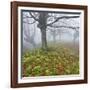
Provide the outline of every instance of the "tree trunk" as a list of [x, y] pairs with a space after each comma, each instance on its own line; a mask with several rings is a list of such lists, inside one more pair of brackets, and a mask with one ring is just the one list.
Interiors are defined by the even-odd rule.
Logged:
[[53, 38], [54, 44], [56, 41], [56, 33], [57, 32], [53, 31]]
[[41, 35], [42, 45], [42, 49], [47, 50], [47, 42], [46, 35], [46, 31], [47, 25], [46, 27], [47, 19], [47, 15], [49, 14], [42, 12], [40, 12], [39, 19], [38, 23], [39, 21], [38, 26], [39, 27], [41, 31]]
[[75, 46], [76, 40], [74, 36], [73, 41], [74, 47], [75, 49]]
[[53, 35], [53, 40], [55, 44], [56, 41], [56, 37], [57, 36]]
[[46, 30], [41, 29], [41, 36], [42, 44], [42, 48], [43, 50], [47, 50], [47, 43], [46, 34]]
[[59, 40], [61, 43], [61, 31], [59, 34]]

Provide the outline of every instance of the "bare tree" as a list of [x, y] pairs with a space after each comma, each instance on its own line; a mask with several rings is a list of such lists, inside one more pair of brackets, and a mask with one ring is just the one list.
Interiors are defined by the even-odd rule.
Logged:
[[[33, 22], [29, 24], [32, 24], [36, 22], [38, 22], [37, 27], [40, 29], [41, 33], [42, 47], [42, 49], [47, 50], [47, 37], [46, 39], [47, 33], [46, 34], [47, 27], [60, 28], [62, 27], [67, 28], [72, 28], [73, 29], [77, 27], [67, 26], [60, 25], [62, 26], [59, 25], [57, 27], [55, 24], [56, 22], [60, 22], [61, 19], [67, 19], [78, 18], [81, 16], [79, 14], [81, 13], [70, 13], [75, 15], [68, 16], [70, 15], [67, 15], [67, 12], [66, 15], [64, 11], [64, 15], [60, 15], [60, 12], [58, 16], [56, 12], [56, 15], [55, 13], [51, 13], [51, 14], [48, 12], [35, 12], [37, 13], [33, 12], [29, 12], [29, 17], [27, 18], [32, 18], [33, 20]], [[55, 30], [53, 30], [53, 34], [55, 34]], [[55, 40], [55, 37], [54, 38]]]
[[[35, 33], [35, 24], [32, 23], [35, 23], [35, 21], [29, 22], [28, 17], [29, 16], [27, 16], [23, 18], [25, 19], [24, 22], [27, 26], [26, 25], [26, 29], [24, 24], [24, 26], [25, 30], [24, 28], [24, 33], [25, 37], [24, 35], [24, 40], [28, 42], [30, 45], [31, 43], [34, 48], [36, 47], [35, 39], [34, 41]], [[34, 24], [33, 25], [34, 27], [32, 28], [34, 28], [31, 34], [31, 28], [29, 28], [29, 24]]]
[[79, 36], [79, 31], [76, 29], [73, 35], [73, 41], [75, 47], [76, 40]]

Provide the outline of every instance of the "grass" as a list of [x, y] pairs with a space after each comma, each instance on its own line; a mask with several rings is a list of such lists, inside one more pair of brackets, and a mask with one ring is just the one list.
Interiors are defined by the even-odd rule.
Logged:
[[60, 45], [58, 44], [54, 46], [53, 45], [49, 45], [48, 51], [43, 51], [42, 49], [38, 48], [38, 49], [26, 52], [25, 51], [22, 57], [22, 75], [23, 77], [38, 76], [45, 76], [60, 75], [64, 75], [79, 74], [79, 56], [78, 51], [69, 45], [67, 44]]

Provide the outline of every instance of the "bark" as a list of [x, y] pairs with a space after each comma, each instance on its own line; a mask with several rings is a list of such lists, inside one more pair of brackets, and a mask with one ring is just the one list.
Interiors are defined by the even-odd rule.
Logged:
[[44, 13], [40, 12], [40, 14], [38, 22], [39, 22], [38, 27], [39, 27], [41, 31], [41, 35], [42, 45], [42, 49], [47, 50], [47, 42], [46, 33], [46, 29], [47, 17], [47, 13]]
[[42, 44], [42, 48], [43, 50], [47, 50], [47, 43], [46, 34], [46, 30], [41, 29], [41, 36]]

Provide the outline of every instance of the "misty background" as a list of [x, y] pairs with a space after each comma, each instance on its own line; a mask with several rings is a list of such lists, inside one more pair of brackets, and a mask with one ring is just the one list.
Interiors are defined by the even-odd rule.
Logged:
[[[46, 17], [48, 17], [46, 21], [48, 25], [49, 24], [51, 23], [53, 24], [51, 25], [46, 27], [46, 34], [47, 46], [49, 42], [57, 43], [67, 42], [78, 43], [79, 45], [79, 40], [80, 24], [80, 12], [79, 14], [75, 13], [58, 13], [44, 12], [44, 11], [41, 13], [45, 13], [49, 16]], [[37, 19], [39, 18], [40, 12], [36, 11], [35, 13], [35, 11], [33, 12], [27, 11], [23, 11], [22, 14], [22, 18], [21, 18], [23, 22], [22, 23], [23, 31], [22, 29], [23, 35], [23, 51], [28, 50], [34, 49], [40, 47], [41, 47], [42, 42], [41, 38], [42, 34], [41, 36], [41, 31], [39, 27], [38, 26], [39, 22], [34, 19], [33, 16]], [[64, 17], [62, 18], [60, 19], [55, 22], [54, 22], [55, 20], [56, 19], [60, 17]], [[76, 17], [78, 16], [78, 18], [70, 18], [71, 17], [75, 16], [73, 17], [77, 16]], [[67, 18], [63, 18], [65, 17], [69, 17]], [[54, 23], [52, 23], [53, 21]], [[30, 14], [31, 13], [33, 14]]]

